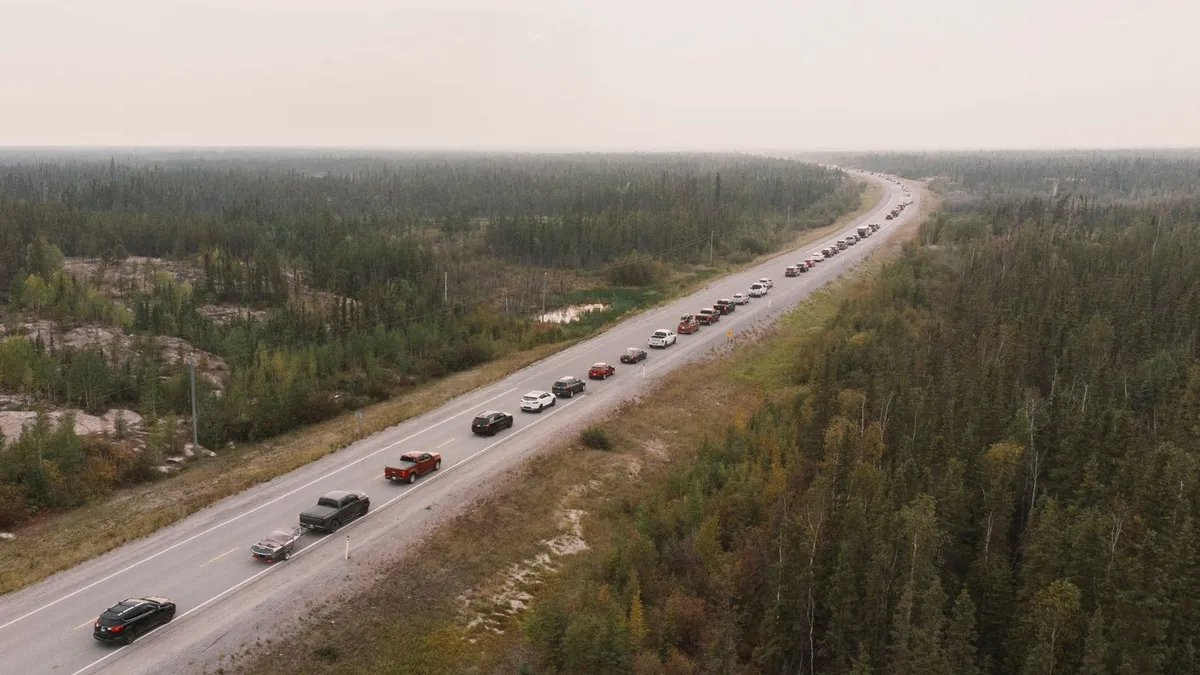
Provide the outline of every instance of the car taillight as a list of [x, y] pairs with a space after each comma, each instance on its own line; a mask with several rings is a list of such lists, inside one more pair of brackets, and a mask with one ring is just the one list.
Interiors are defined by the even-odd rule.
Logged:
[[109, 628], [110, 632], [119, 632], [125, 627], [122, 625], [116, 625]]

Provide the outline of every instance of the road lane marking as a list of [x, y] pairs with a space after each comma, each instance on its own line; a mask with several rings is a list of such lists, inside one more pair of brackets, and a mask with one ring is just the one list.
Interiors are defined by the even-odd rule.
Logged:
[[229, 554], [239, 550], [239, 547], [235, 547], [209, 560], [201, 565], [201, 567], [205, 566], [212, 563]]
[[[399, 494], [366, 514], [342, 527], [341, 532], [354, 526], [381, 511], [395, 502], [410, 496], [417, 491], [424, 488], [454, 469], [464, 465], [493, 448], [509, 440], [553, 415], [586, 398], [589, 394], [583, 393], [544, 416], [492, 443], [466, 458], [436, 473], [429, 479], [418, 484]], [[266, 574], [281, 568], [281, 564], [266, 568], [179, 615], [170, 623], [158, 627], [138, 639], [140, 643], [160, 629], [174, 625], [180, 620]], [[72, 673], [72, 675], [79, 675], [113, 657], [130, 645], [120, 647], [106, 655]], [[294, 553], [293, 560], [305, 553], [329, 541], [338, 539], [330, 535], [320, 539]]]
[[452, 442], [457, 439], [453, 438], [452, 438], [438, 445], [435, 449], [439, 449]]
[[77, 630], [86, 626], [94, 626], [94, 623], [99, 619], [94, 618], [87, 621], [72, 630]]
[[[464, 415], [467, 411], [463, 411], [433, 424], [428, 425], [408, 436], [383, 447], [363, 457], [349, 462], [314, 479], [303, 485], [225, 521], [212, 526], [203, 531], [162, 550], [52, 601], [42, 604], [36, 609], [0, 625], [0, 631], [55, 605], [182, 546], [196, 539], [250, 515], [349, 468], [358, 464], [363, 460], [375, 456], [430, 430]], [[473, 405], [472, 409], [517, 391], [514, 387], [480, 403]]]

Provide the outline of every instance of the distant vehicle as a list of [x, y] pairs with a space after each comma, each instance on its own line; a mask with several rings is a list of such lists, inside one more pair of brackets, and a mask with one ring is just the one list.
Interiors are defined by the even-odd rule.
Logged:
[[155, 628], [171, 621], [176, 615], [176, 605], [167, 598], [150, 596], [143, 598], [127, 599], [106, 609], [94, 622], [93, 638], [105, 642], [119, 642], [127, 645], [133, 642], [136, 638], [149, 632]]
[[785, 277], [794, 277], [799, 275], [800, 271], [796, 266], [790, 266], [785, 269]]
[[870, 227], [873, 231], [878, 231], [880, 227], [881, 226], [877, 223], [872, 223], [871, 222]]
[[757, 281], [764, 286], [769, 289], [773, 287], [773, 282], [770, 278], [764, 277]]
[[817, 263], [822, 262], [826, 256], [820, 251], [814, 251], [809, 254], [811, 259], [812, 260]]
[[591, 379], [599, 379], [603, 380], [610, 376], [615, 375], [615, 367], [610, 364], [603, 362], [599, 362], [592, 365], [588, 373], [588, 377]]
[[811, 264], [807, 260], [803, 260], [796, 263], [796, 267], [800, 273], [806, 273], [811, 266]]
[[868, 226], [858, 226], [857, 231], [859, 237], [864, 238], [868, 237], [872, 229]]
[[889, 213], [885, 218], [887, 220], [892, 220], [893, 218], [893, 214]]
[[743, 305], [748, 304], [750, 299], [748, 295], [739, 292], [734, 294], [733, 300], [736, 304]]
[[648, 355], [646, 351], [642, 349], [634, 347], [631, 347], [626, 349], [620, 358], [620, 362], [626, 364], [635, 364], [646, 359]]
[[710, 325], [720, 320], [720, 313], [718, 309], [706, 308], [699, 311], [696, 315], [699, 322], [704, 325]]
[[844, 240], [840, 240], [836, 242], [836, 244], [839, 250], [844, 250], [848, 247], [847, 246], [846, 242]]
[[563, 376], [553, 383], [551, 391], [555, 395], [567, 398], [573, 397], [574, 394], [581, 393], [585, 390], [586, 385], [580, 378], [573, 376]]
[[713, 308], [723, 315], [733, 313], [736, 309], [736, 305], [731, 299], [720, 299], [714, 304]]
[[439, 470], [441, 465], [441, 458], [439, 453], [418, 451], [406, 452], [401, 456], [399, 466], [386, 466], [384, 472], [385, 478], [394, 482], [401, 482], [414, 483], [418, 477], [427, 473]]
[[806, 270], [811, 268], [815, 266], [816, 262], [817, 261], [813, 258], [809, 258], [805, 260], [806, 266]]
[[829, 258], [834, 254], [834, 250], [827, 247], [822, 249], [820, 253], [822, 254], [823, 259]]
[[761, 297], [766, 295], [768, 291], [767, 287], [757, 282], [752, 284], [749, 290], [749, 295], [752, 297]]
[[271, 563], [290, 559], [296, 542], [302, 534], [302, 527], [294, 528], [278, 528], [252, 546], [250, 550], [254, 559], [262, 562]]
[[664, 329], [658, 329], [649, 338], [648, 343], [650, 347], [658, 347], [665, 348], [676, 343], [676, 334], [670, 330]]
[[523, 411], [540, 412], [546, 408], [554, 406], [556, 402], [556, 397], [549, 392], [543, 391], [531, 391], [523, 396], [520, 404]]
[[677, 332], [680, 334], [692, 334], [699, 330], [701, 324], [699, 319], [693, 314], [687, 314], [682, 316], [677, 326]]
[[506, 428], [511, 428], [514, 424], [514, 420], [513, 416], [505, 412], [499, 411], [486, 411], [477, 415], [472, 421], [472, 432], [476, 434], [494, 436], [497, 432]]
[[316, 505], [305, 510], [300, 515], [300, 524], [302, 528], [334, 533], [344, 524], [356, 518], [367, 515], [369, 508], [369, 497], [363, 492], [331, 491], [320, 498]]

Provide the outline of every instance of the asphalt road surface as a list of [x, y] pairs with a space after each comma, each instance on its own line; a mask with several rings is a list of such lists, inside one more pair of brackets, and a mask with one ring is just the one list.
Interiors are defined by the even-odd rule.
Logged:
[[[706, 290], [632, 317], [600, 335], [452, 401], [438, 409], [384, 431], [289, 474], [222, 501], [162, 530], [20, 591], [0, 597], [0, 673], [195, 673], [255, 640], [255, 634], [281, 622], [303, 619], [308, 599], [330, 597], [349, 576], [349, 566], [382, 565], [390, 561], [371, 554], [377, 548], [401, 551], [443, 512], [469, 504], [484, 485], [552, 441], [577, 431], [588, 420], [645, 391], [653, 379], [684, 363], [702, 357], [736, 333], [782, 313], [863, 258], [919, 210], [919, 191], [910, 188], [912, 203], [897, 220], [885, 220], [886, 213], [907, 198], [898, 182], [872, 177], [885, 188], [885, 197], [876, 208], [824, 241], [712, 282]], [[333, 489], [368, 492], [372, 512], [333, 535], [304, 534], [291, 561], [268, 565], [252, 560], [248, 547], [276, 527], [296, 525], [300, 511], [314, 504], [320, 495]], [[104, 609], [126, 597], [165, 596], [179, 605], [175, 621], [125, 647], [106, 646], [91, 638], [93, 620]], [[646, 339], [656, 328], [674, 329], [680, 316], [747, 289], [764, 275], [775, 280], [771, 291], [695, 334], [679, 336], [676, 346], [649, 350]], [[540, 413], [521, 413], [519, 399], [527, 390], [549, 390], [553, 380], [568, 373], [585, 379], [589, 366], [598, 360], [616, 364], [617, 374], [605, 381], [588, 381], [587, 391]], [[391, 484], [382, 477], [383, 468], [405, 451], [427, 449], [442, 453], [442, 469], [409, 485]], [[881, 224], [880, 231], [799, 277], [784, 278], [784, 268], [870, 221]], [[473, 437], [469, 425], [475, 414], [491, 408], [513, 413], [516, 426], [493, 437]], [[628, 346], [646, 347], [650, 357], [637, 366], [619, 364], [618, 355]]]

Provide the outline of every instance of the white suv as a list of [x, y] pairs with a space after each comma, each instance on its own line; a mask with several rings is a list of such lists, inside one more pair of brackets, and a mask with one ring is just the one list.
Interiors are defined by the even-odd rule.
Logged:
[[530, 391], [522, 397], [520, 406], [523, 411], [540, 412], [546, 408], [551, 407], [555, 405], [556, 399], [550, 392], [542, 391]]
[[751, 285], [749, 292], [750, 297], [761, 297], [766, 295], [768, 290], [766, 286], [760, 283], [755, 283]]
[[768, 289], [773, 288], [773, 281], [769, 278], [763, 277], [758, 280], [758, 283], [764, 286]]

